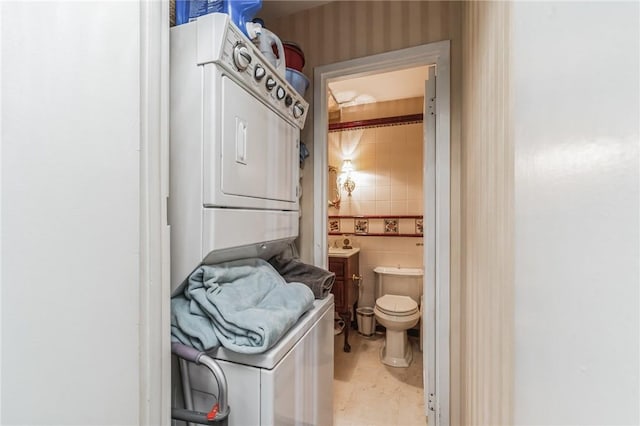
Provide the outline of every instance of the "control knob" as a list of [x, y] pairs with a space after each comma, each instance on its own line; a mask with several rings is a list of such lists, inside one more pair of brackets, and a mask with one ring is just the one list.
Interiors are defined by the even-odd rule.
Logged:
[[262, 80], [266, 74], [266, 70], [260, 65], [256, 65], [255, 67], [254, 74], [254, 78], [258, 81]]
[[300, 102], [296, 102], [293, 107], [293, 114], [296, 119], [301, 117], [304, 113], [304, 109]]
[[276, 98], [277, 96], [278, 100], [282, 100], [285, 96], [285, 94], [286, 94], [284, 89], [282, 86], [278, 86], [277, 90], [276, 91]]
[[288, 94], [285, 98], [285, 104], [287, 107], [291, 106], [293, 102], [293, 98], [289, 95]]
[[266, 81], [266, 87], [268, 91], [271, 91], [276, 85], [276, 81], [272, 77], [268, 77]]
[[235, 47], [233, 53], [233, 60], [238, 70], [243, 71], [248, 67], [252, 60], [249, 49], [247, 47], [244, 43], [238, 43]]

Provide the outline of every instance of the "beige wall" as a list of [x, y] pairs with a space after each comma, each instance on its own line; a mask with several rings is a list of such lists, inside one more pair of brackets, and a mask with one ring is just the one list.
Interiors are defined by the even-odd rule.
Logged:
[[[451, 354], [453, 359], [459, 359], [460, 271], [460, 147], [461, 33], [461, 14], [463, 2], [411, 1], [338, 1], [265, 23], [284, 40], [295, 41], [304, 49], [306, 64], [303, 71], [312, 81], [314, 67], [443, 40], [451, 40], [451, 254]], [[313, 258], [312, 248], [313, 230], [313, 155], [307, 160], [303, 173], [303, 190], [300, 244], [302, 258], [310, 262]], [[459, 389], [459, 361], [451, 369], [451, 425], [460, 424]], [[311, 110], [301, 138], [313, 150], [313, 110]], [[313, 104], [313, 81], [305, 97]]]
[[460, 367], [451, 369], [460, 371], [461, 407], [461, 424], [484, 425], [512, 425], [513, 367], [513, 234], [513, 143], [511, 134], [509, 88], [510, 4], [505, 2], [469, 2], [464, 4], [462, 27], [463, 42], [462, 73], [462, 242], [461, 332]]

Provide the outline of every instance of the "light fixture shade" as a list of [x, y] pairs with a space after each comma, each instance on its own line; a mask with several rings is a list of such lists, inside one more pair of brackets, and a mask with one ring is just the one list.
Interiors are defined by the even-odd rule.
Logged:
[[349, 159], [345, 159], [342, 164], [341, 171], [345, 173], [349, 173], [353, 171], [354, 171], [353, 165], [351, 160]]

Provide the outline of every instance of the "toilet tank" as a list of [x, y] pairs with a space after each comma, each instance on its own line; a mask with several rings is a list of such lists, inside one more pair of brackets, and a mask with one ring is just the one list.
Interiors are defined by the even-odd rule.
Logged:
[[417, 268], [392, 267], [384, 266], [379, 266], [373, 269], [376, 276], [376, 290], [375, 295], [376, 299], [387, 294], [409, 296], [419, 304], [423, 291], [423, 268]]

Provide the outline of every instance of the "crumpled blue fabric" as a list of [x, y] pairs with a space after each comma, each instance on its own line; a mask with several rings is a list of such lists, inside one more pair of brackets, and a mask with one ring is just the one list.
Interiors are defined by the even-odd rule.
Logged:
[[240, 353], [252, 354], [264, 352], [274, 345], [298, 319], [301, 315], [312, 307], [314, 298], [313, 292], [305, 285], [300, 283], [287, 283], [267, 261], [257, 258], [232, 261], [216, 265], [202, 265], [193, 272], [182, 292], [175, 295], [171, 301], [171, 325], [172, 341], [176, 341], [203, 351], [207, 351], [221, 346]]

